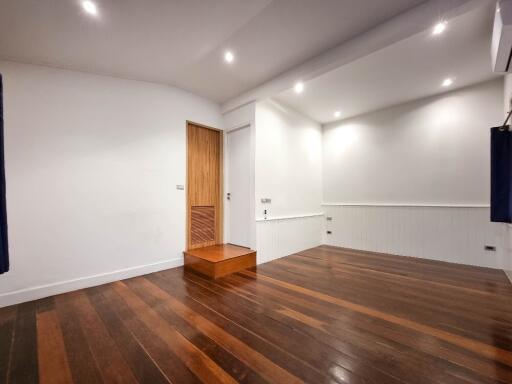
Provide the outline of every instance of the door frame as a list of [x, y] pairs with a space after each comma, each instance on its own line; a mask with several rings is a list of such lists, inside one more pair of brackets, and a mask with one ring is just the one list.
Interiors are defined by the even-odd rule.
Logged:
[[189, 183], [189, 149], [188, 134], [190, 125], [194, 125], [203, 128], [219, 132], [219, 149], [220, 153], [219, 166], [219, 178], [218, 185], [219, 183], [218, 200], [218, 209], [215, 226], [216, 231], [215, 236], [215, 244], [222, 244], [224, 240], [224, 199], [223, 195], [224, 191], [224, 144], [225, 136], [223, 130], [202, 124], [194, 122], [190, 120], [186, 120], [185, 130], [186, 140], [186, 181], [185, 185], [186, 199], [186, 217], [185, 250], [189, 251], [190, 231], [190, 206]]
[[[251, 143], [252, 137], [251, 124], [248, 123], [226, 131], [225, 138], [225, 152], [224, 152], [226, 159], [224, 167], [225, 177], [225, 181], [224, 192], [231, 192], [230, 185], [231, 176], [229, 159], [230, 158], [229, 134], [245, 129], [248, 129], [249, 137], [249, 152], [251, 152]], [[226, 237], [225, 239], [227, 243], [232, 244], [230, 224], [231, 216], [231, 205], [227, 202], [224, 208], [225, 222], [225, 229], [224, 233]], [[252, 203], [253, 191], [253, 185], [252, 180], [249, 186], [250, 195], [249, 202], [249, 222], [247, 223], [249, 234], [248, 245], [243, 247], [251, 248], [254, 247], [252, 239], [251, 226], [253, 207]], [[251, 169], [248, 170], [250, 179], [252, 174]], [[249, 161], [251, 164], [251, 159]]]
[[[255, 125], [254, 121], [248, 120], [250, 121], [242, 121], [225, 129], [224, 132], [224, 138], [225, 156], [227, 159], [229, 148], [227, 140], [229, 132], [237, 131], [241, 129], [248, 128], [250, 133], [250, 141], [249, 145], [250, 155], [250, 168], [248, 171], [250, 174], [250, 204], [249, 245], [252, 250], [257, 248], [256, 232], [255, 207], [256, 198], [255, 200], [255, 142], [256, 138]], [[229, 242], [230, 238], [229, 221], [230, 220], [229, 205], [224, 206], [224, 233], [226, 242]], [[229, 192], [229, 170], [228, 161], [225, 161], [224, 187], [224, 191]]]

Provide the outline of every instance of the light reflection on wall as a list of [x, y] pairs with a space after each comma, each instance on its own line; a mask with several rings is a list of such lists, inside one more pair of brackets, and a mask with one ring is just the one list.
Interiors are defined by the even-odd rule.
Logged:
[[302, 147], [304, 151], [307, 155], [308, 161], [313, 162], [318, 161], [322, 155], [322, 147], [318, 144], [321, 143], [322, 137], [321, 131], [317, 129], [310, 128], [303, 132], [302, 141]]
[[360, 125], [347, 123], [324, 131], [324, 152], [330, 157], [338, 159], [351, 150], [360, 139], [362, 127]]

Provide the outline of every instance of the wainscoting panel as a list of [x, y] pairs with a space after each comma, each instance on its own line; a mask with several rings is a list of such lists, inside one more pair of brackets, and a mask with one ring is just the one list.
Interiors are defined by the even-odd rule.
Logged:
[[317, 214], [305, 216], [274, 219], [257, 221], [257, 263], [260, 264], [274, 260], [300, 251], [318, 246], [322, 244], [322, 234], [325, 220], [323, 214]]
[[[508, 255], [507, 226], [489, 222], [490, 213], [488, 207], [415, 206], [324, 205], [325, 217], [332, 217], [332, 221], [325, 221], [326, 230], [333, 232], [325, 237], [325, 243], [329, 245], [408, 256], [502, 269], [506, 268]], [[487, 251], [483, 248], [487, 245], [496, 247], [496, 251]]]

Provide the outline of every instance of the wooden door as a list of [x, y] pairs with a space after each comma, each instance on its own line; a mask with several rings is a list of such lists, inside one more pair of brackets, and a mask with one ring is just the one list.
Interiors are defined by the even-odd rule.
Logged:
[[187, 250], [217, 244], [221, 244], [223, 239], [222, 228], [223, 217], [222, 196], [222, 132], [220, 131], [188, 122], [187, 127]]

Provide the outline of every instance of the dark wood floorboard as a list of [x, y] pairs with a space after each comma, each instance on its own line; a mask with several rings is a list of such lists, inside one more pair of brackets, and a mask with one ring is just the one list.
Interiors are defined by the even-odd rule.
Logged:
[[512, 383], [512, 286], [502, 271], [414, 258], [396, 256], [325, 246], [321, 246], [216, 280], [185, 272], [180, 268], [0, 309], [0, 383], [138, 383], [143, 384], [218, 383], [253, 383], [452, 384], [475, 384]]

